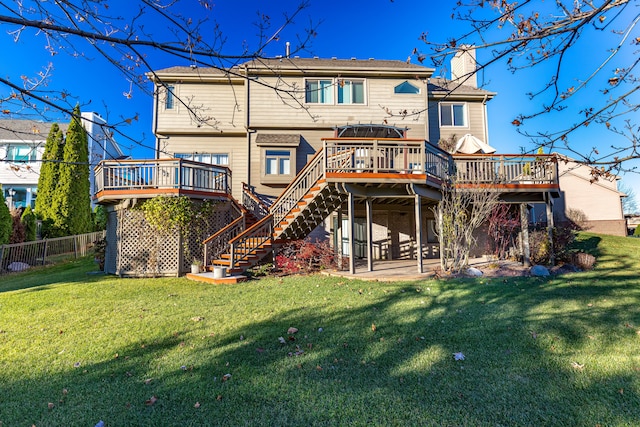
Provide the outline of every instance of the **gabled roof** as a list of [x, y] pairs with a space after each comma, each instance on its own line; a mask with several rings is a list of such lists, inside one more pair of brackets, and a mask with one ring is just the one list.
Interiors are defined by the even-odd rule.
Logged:
[[333, 58], [329, 59], [317, 58], [300, 58], [296, 57], [290, 58], [263, 59], [256, 59], [245, 63], [240, 66], [254, 72], [268, 72], [274, 70], [308, 74], [312, 72], [349, 73], [363, 73], [367, 74], [372, 73], [379, 75], [408, 74], [423, 78], [431, 76], [434, 69], [419, 65], [397, 60], [361, 59], [352, 58], [350, 59], [341, 59]]
[[[357, 59], [343, 59], [299, 58], [283, 58], [255, 59], [225, 70], [217, 68], [178, 66], [158, 70], [154, 72], [157, 76], [186, 77], [199, 77], [203, 79], [221, 77], [244, 76], [246, 72], [251, 75], [339, 75], [401, 76], [405, 78], [429, 78], [433, 73], [434, 69], [397, 60]], [[153, 73], [147, 73], [148, 77], [154, 81]]]
[[[47, 122], [32, 120], [8, 119], [6, 120], [0, 120], [0, 141], [21, 141], [30, 142], [46, 140], [53, 122]], [[59, 126], [64, 132], [68, 124], [64, 123]]]
[[[246, 74], [250, 75], [329, 76], [353, 76], [394, 77], [410, 79], [429, 79], [428, 88], [430, 94], [437, 99], [446, 96], [454, 98], [493, 98], [497, 93], [441, 78], [431, 78], [435, 69], [398, 60], [317, 58], [283, 58], [254, 59], [226, 70], [218, 68], [206, 68], [183, 66], [175, 66], [155, 71], [155, 75], [170, 81], [174, 79], [194, 80], [209, 80], [216, 81], [220, 79], [242, 79]], [[148, 73], [150, 80], [155, 78], [152, 73]]]

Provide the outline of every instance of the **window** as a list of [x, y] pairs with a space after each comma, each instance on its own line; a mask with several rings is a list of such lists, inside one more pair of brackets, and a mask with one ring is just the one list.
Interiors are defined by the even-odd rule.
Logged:
[[440, 122], [441, 126], [459, 126], [461, 127], [466, 126], [465, 119], [465, 111], [464, 104], [448, 103], [440, 103]]
[[169, 110], [174, 108], [174, 96], [175, 86], [173, 85], [167, 85], [166, 88], [165, 109]]
[[305, 101], [308, 103], [331, 104], [333, 103], [333, 88], [331, 80], [307, 80], [305, 86]]
[[297, 169], [297, 155], [300, 154], [301, 157], [307, 153], [297, 153], [302, 138], [300, 134], [278, 134], [258, 133], [255, 139], [255, 143], [260, 149], [260, 183], [267, 185], [284, 185], [289, 183], [295, 177]]
[[189, 160], [210, 164], [217, 165], [229, 165], [229, 155], [226, 153], [174, 153], [174, 157]]
[[8, 160], [16, 162], [28, 162], [36, 160], [36, 152], [35, 147], [27, 145], [13, 145], [9, 146], [8, 153]]
[[417, 87], [410, 83], [406, 81], [396, 86], [395, 85], [394, 92], [396, 94], [420, 94], [420, 88]]
[[338, 104], [364, 104], [364, 81], [340, 80], [338, 84]]
[[265, 157], [265, 175], [291, 175], [291, 154], [289, 150], [266, 150]]

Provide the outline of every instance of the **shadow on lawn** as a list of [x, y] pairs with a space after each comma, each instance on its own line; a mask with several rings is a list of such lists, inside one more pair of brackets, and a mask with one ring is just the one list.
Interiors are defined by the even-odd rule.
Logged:
[[96, 280], [100, 280], [105, 277], [97, 268], [97, 266], [92, 257], [81, 258], [81, 259], [64, 262], [59, 264], [41, 267], [33, 267], [26, 271], [22, 272], [0, 275], [0, 293], [13, 291], [30, 289], [36, 291], [46, 289], [47, 286], [63, 282], [70, 283], [86, 282]]
[[[151, 342], [139, 342], [118, 350], [114, 359], [47, 378], [17, 379], [0, 387], [0, 395], [31, 394], [38, 403], [59, 395], [60, 407], [52, 412], [40, 407], [32, 413], [34, 424], [61, 425], [65, 406], [79, 414], [78, 425], [91, 425], [101, 418], [109, 425], [596, 425], [634, 424], [639, 417], [638, 372], [627, 369], [628, 361], [604, 374], [596, 353], [611, 351], [617, 341], [637, 332], [626, 324], [640, 324], [640, 309], [637, 296], [611, 306], [606, 301], [637, 290], [639, 283], [637, 276], [608, 276], [599, 270], [545, 280], [532, 278], [477, 280], [399, 284], [323, 280], [319, 287], [304, 285], [298, 299], [286, 302], [290, 307], [262, 320], [235, 326], [212, 336], [206, 319], [217, 316], [215, 299], [201, 322], [185, 323], [184, 329]], [[168, 351], [184, 352], [184, 364], [170, 371], [159, 368]], [[325, 300], [304, 298], [307, 292], [327, 291]], [[575, 360], [575, 352], [593, 351], [593, 359]], [[249, 293], [260, 281], [240, 285]], [[295, 278], [288, 278], [279, 286], [296, 286]], [[153, 405], [143, 403], [153, 395], [159, 400]], [[464, 353], [466, 360], [453, 360], [456, 352]], [[286, 334], [292, 325], [300, 330], [297, 334]], [[69, 388], [68, 395], [60, 396], [62, 388]], [[222, 381], [224, 374], [231, 374], [230, 380]]]

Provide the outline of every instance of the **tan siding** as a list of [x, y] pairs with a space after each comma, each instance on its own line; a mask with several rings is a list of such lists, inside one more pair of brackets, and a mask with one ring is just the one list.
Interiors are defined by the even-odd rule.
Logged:
[[160, 157], [172, 157], [173, 153], [190, 153], [194, 152], [207, 153], [229, 153], [229, 167], [232, 173], [232, 191], [233, 195], [236, 199], [240, 198], [242, 190], [242, 182], [247, 182], [248, 178], [247, 171], [248, 158], [246, 148], [246, 137], [222, 137], [218, 136], [214, 137], [200, 136], [173, 136], [166, 141], [165, 153]]
[[[175, 89], [176, 95], [186, 106], [176, 99], [174, 103], [174, 108], [169, 110], [165, 109], [164, 96], [160, 95], [158, 103], [158, 114], [157, 133], [161, 134], [181, 132], [198, 133], [221, 132], [244, 132], [245, 114], [245, 93], [243, 85], [237, 85], [213, 83], [175, 83]], [[206, 122], [197, 122], [187, 106], [197, 113], [199, 117], [204, 118]]]
[[[467, 121], [466, 126], [461, 126], [457, 127], [449, 126], [439, 127], [440, 120], [439, 117], [439, 104], [434, 103], [429, 112], [429, 119], [430, 125], [429, 140], [436, 144], [442, 139], [448, 139], [454, 137], [457, 139], [467, 134], [472, 134], [486, 143], [484, 123], [484, 105], [480, 102], [464, 102], [466, 106], [466, 117]], [[459, 103], [464, 101], [453, 101], [442, 101], [449, 102]]]
[[[302, 132], [295, 131], [277, 132], [280, 133], [302, 133], [302, 138], [300, 144], [296, 151], [296, 173], [300, 171], [315, 152], [322, 147], [321, 139], [335, 136], [333, 130], [306, 130]], [[265, 185], [261, 184], [261, 171], [264, 166], [261, 161], [261, 148], [255, 145], [255, 134], [252, 134], [251, 157], [249, 167], [251, 178], [251, 185], [255, 187], [258, 193], [267, 195], [273, 197], [278, 197], [286, 186], [281, 185]]]
[[[406, 80], [398, 79], [365, 79], [366, 105], [340, 105], [335, 103], [331, 105], [304, 104], [304, 78], [287, 78], [287, 85], [279, 84], [284, 88], [298, 88], [294, 99], [289, 95], [276, 93], [273, 89], [253, 83], [250, 87], [250, 121], [252, 127], [274, 127], [281, 128], [304, 127], [318, 127], [331, 128], [340, 125], [358, 123], [386, 123], [392, 125], [411, 128], [411, 137], [418, 138], [424, 137], [425, 117], [425, 87], [420, 95], [395, 95], [392, 88]], [[385, 108], [397, 115], [405, 110], [412, 115], [408, 117], [390, 117]], [[277, 79], [263, 79], [268, 85], [277, 85]], [[420, 83], [412, 81], [416, 86]], [[334, 103], [336, 98], [334, 93]]]

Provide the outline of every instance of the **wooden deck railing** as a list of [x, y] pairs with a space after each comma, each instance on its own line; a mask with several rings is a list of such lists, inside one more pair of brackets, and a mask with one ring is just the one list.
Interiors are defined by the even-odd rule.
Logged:
[[95, 169], [95, 193], [112, 190], [166, 190], [171, 189], [211, 192], [231, 193], [231, 172], [227, 167], [207, 164], [181, 159], [157, 159], [153, 160], [110, 160], [100, 162]]
[[535, 184], [558, 185], [558, 167], [556, 157], [552, 155], [473, 155], [469, 156], [453, 155], [455, 167], [455, 180], [457, 184], [517, 184], [524, 185]]
[[327, 173], [346, 173], [361, 172], [407, 174], [425, 174], [434, 178], [442, 180], [446, 178], [451, 170], [451, 155], [423, 140], [371, 139], [341, 138], [323, 139], [326, 162], [325, 168]]

